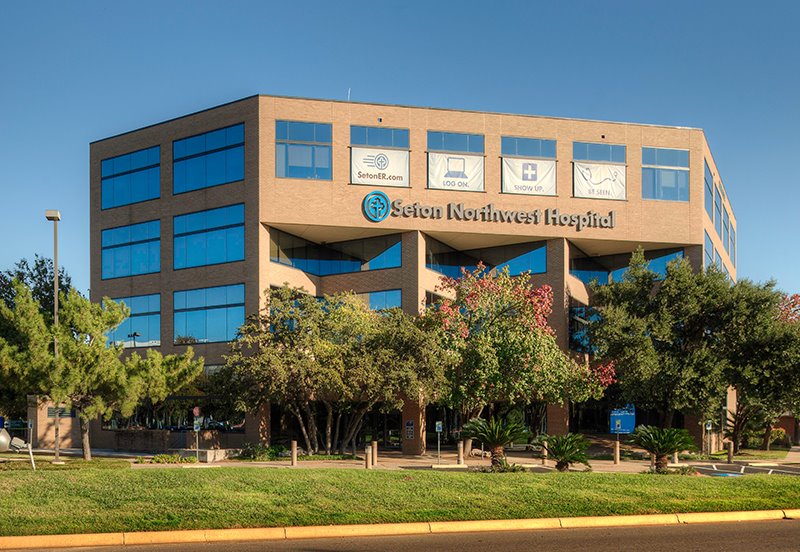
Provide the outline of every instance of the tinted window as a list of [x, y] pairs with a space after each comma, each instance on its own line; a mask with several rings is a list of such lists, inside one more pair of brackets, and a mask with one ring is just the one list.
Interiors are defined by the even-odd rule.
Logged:
[[105, 209], [144, 201], [160, 197], [160, 146], [150, 148], [103, 160], [101, 164], [101, 208]]
[[243, 180], [244, 176], [244, 124], [232, 126], [173, 142], [173, 190], [176, 194]]

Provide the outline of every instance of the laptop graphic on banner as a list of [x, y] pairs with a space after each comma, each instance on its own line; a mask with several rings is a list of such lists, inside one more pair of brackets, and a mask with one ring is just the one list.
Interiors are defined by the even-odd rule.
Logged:
[[467, 175], [465, 173], [465, 159], [461, 157], [447, 157], [447, 173], [445, 174], [445, 178], [456, 178], [467, 179]]

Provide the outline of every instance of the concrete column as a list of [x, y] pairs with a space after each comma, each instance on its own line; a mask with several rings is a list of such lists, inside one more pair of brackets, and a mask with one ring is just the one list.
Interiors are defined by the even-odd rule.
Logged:
[[291, 466], [296, 467], [297, 465], [298, 460], [297, 458], [298, 454], [297, 449], [297, 441], [293, 440], [291, 442]]
[[731, 440], [726, 443], [727, 449], [727, 461], [728, 465], [733, 463], [734, 449], [734, 444]]
[[401, 430], [402, 448], [402, 453], [406, 455], [420, 455], [424, 454], [426, 449], [425, 436], [425, 403], [423, 399], [410, 399], [406, 398], [403, 405], [402, 412], [402, 426]]
[[613, 463], [616, 465], [620, 464], [620, 443], [617, 439], [614, 442], [614, 450]]
[[677, 451], [673, 453], [672, 463], [674, 464], [678, 464], [679, 462], [679, 454]]
[[364, 456], [365, 462], [365, 468], [369, 470], [370, 469], [372, 469], [372, 448], [369, 444], [365, 448], [365, 452]]
[[457, 464], [462, 466], [465, 462], [464, 461], [464, 442], [463, 440], [459, 440], [457, 444], [458, 455], [457, 460]]
[[371, 442], [372, 464], [373, 466], [377, 466], [378, 462], [378, 442], [374, 440]]

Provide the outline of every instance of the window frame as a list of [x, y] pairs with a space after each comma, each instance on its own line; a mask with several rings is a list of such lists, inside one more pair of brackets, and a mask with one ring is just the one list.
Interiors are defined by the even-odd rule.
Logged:
[[[245, 132], [246, 130], [244, 121], [177, 139], [172, 141], [172, 164], [173, 168], [172, 185], [173, 196], [175, 196], [239, 182], [244, 182], [246, 177], [245, 170], [245, 145], [246, 141]], [[180, 191], [176, 191], [176, 164], [187, 162], [194, 159], [198, 159], [222, 152], [230, 151], [241, 147], [242, 153], [242, 178], [223, 182]], [[236, 142], [222, 146], [204, 150], [200, 152], [178, 156], [175, 154], [176, 144], [225, 130], [232, 129], [239, 126], [242, 126], [242, 138], [241, 142]]]
[[[275, 178], [297, 180], [312, 180], [332, 182], [334, 178], [333, 132], [333, 123], [325, 122], [275, 119]], [[291, 176], [287, 174], [279, 175], [279, 168], [282, 166], [287, 173], [290, 166], [288, 162], [290, 145], [299, 146], [303, 146], [311, 148], [311, 168], [313, 172], [313, 176]], [[290, 139], [288, 132], [288, 124], [295, 123], [314, 125], [315, 141], [309, 141]], [[329, 159], [329, 164], [328, 169], [330, 172], [330, 178], [320, 178], [317, 174], [318, 167], [316, 163], [317, 148], [327, 148]], [[330, 141], [326, 142], [316, 140], [317, 125], [329, 127], [330, 135]], [[281, 123], [287, 123], [287, 131], [286, 138], [279, 138], [279, 132], [278, 128]], [[284, 163], [278, 163], [279, 145], [284, 145]]]

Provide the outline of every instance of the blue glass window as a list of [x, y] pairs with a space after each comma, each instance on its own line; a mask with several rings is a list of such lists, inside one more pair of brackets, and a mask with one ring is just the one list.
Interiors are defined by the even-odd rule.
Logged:
[[384, 310], [397, 307], [399, 309], [402, 305], [402, 292], [398, 289], [393, 290], [389, 290], [372, 292], [368, 293], [370, 309], [375, 310]]
[[231, 285], [174, 292], [174, 344], [183, 344], [221, 342], [231, 341], [235, 339], [239, 329], [244, 322], [244, 284]]
[[582, 307], [569, 307], [569, 349], [581, 353], [590, 353], [594, 352], [590, 342], [590, 338], [588, 330], [590, 322], [596, 321], [599, 317], [599, 313], [595, 310], [589, 307], [580, 306]]
[[704, 267], [707, 268], [714, 264], [714, 251], [713, 242], [711, 238], [707, 232], [704, 232]]
[[704, 173], [705, 197], [704, 201], [705, 209], [710, 220], [714, 221], [714, 211], [713, 200], [714, 192], [713, 177], [707, 162], [704, 161]]
[[108, 333], [108, 342], [117, 345], [121, 345], [126, 348], [133, 347], [147, 347], [160, 346], [160, 294], [127, 297], [113, 299], [118, 302], [124, 303], [130, 310], [130, 316], [115, 329]]
[[173, 192], [177, 194], [243, 180], [244, 176], [244, 123], [228, 127], [173, 142]]
[[546, 254], [546, 244], [542, 242], [536, 242], [462, 251], [458, 251], [432, 238], [426, 237], [426, 267], [430, 269], [450, 277], [457, 278], [462, 275], [462, 269], [469, 271], [475, 271], [480, 260], [488, 269], [495, 269], [499, 271], [507, 268], [511, 276], [516, 276], [528, 272], [532, 274], [546, 273], [547, 269]]
[[351, 126], [351, 145], [365, 146], [388, 147], [405, 149], [409, 149], [409, 130], [378, 127], [355, 126]]
[[432, 131], [428, 131], [428, 150], [433, 151], [443, 151], [467, 153], [484, 153], [484, 135]]
[[722, 237], [722, 201], [719, 187], [715, 185], [714, 192], [714, 200], [715, 216], [714, 220], [716, 232], [717, 232], [718, 236]]
[[600, 143], [593, 143], [573, 142], [573, 160], [594, 161], [621, 163], [626, 163], [626, 146], [622, 145], [615, 145]]
[[730, 225], [729, 220], [729, 216], [728, 212], [725, 207], [723, 210], [723, 232], [722, 237], [723, 245], [726, 251], [726, 252], [730, 253], [729, 235], [729, 229]]
[[284, 121], [276, 121], [276, 177], [291, 178], [326, 180], [332, 180], [332, 125], [327, 123], [315, 123]]
[[732, 263], [735, 268], [736, 266], [736, 233], [733, 227], [731, 225], [730, 232], [730, 254]]
[[689, 201], [689, 151], [682, 150], [644, 147], [642, 151], [642, 199], [650, 199], [680, 201]]
[[721, 269], [723, 265], [721, 257], [718, 250], [714, 249], [714, 262], [717, 267]]
[[108, 279], [156, 272], [160, 272], [160, 221], [156, 220], [133, 225], [104, 230], [101, 234], [102, 279]]
[[244, 260], [244, 204], [239, 204], [226, 207], [193, 213], [174, 217], [174, 269], [178, 269], [231, 262]]
[[402, 253], [401, 238], [399, 234], [319, 245], [276, 229], [270, 229], [270, 261], [294, 267], [308, 273], [320, 276], [400, 267], [402, 263]]
[[[662, 280], [666, 275], [667, 264], [674, 260], [683, 258], [684, 254], [683, 250], [673, 252], [664, 254], [657, 252], [646, 252], [647, 264], [649, 270], [656, 273]], [[623, 281], [624, 277], [628, 270], [628, 266], [624, 266], [610, 272], [610, 277], [612, 282], [619, 282]]]
[[[587, 285], [591, 284], [595, 280], [600, 284], [608, 284], [609, 278], [609, 271], [607, 267], [601, 264], [596, 260], [587, 256], [571, 256], [570, 263], [570, 274], [580, 280]], [[575, 246], [571, 245], [571, 253], [574, 248], [578, 255], [584, 255]]]
[[105, 209], [144, 201], [160, 197], [160, 146], [150, 148], [103, 160], [101, 164], [101, 208]]
[[503, 156], [529, 157], [540, 158], [556, 158], [556, 140], [551, 140], [530, 138], [503, 136], [501, 139], [501, 152]]

